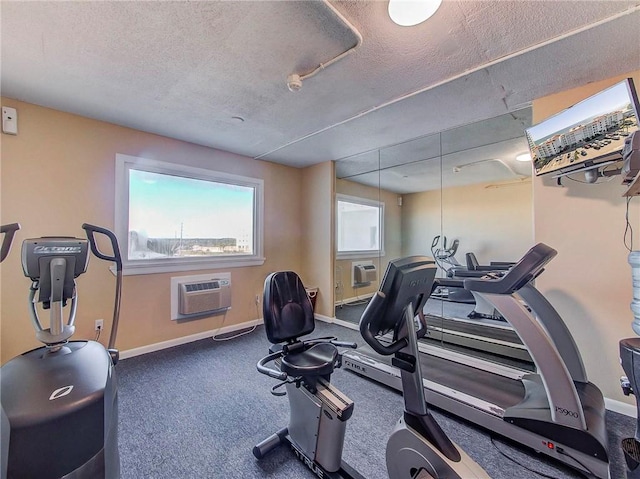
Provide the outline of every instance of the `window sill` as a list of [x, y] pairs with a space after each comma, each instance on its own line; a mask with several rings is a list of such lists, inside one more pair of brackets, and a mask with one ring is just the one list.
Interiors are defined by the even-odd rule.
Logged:
[[[264, 264], [266, 258], [260, 257], [254, 257], [252, 258], [229, 258], [206, 261], [201, 260], [196, 262], [185, 262], [166, 264], [151, 263], [141, 264], [127, 264], [123, 265], [123, 276], [167, 273], [182, 272], [201, 270], [207, 270], [259, 266]], [[111, 267], [111, 271], [115, 273], [115, 268]]]
[[385, 251], [370, 251], [368, 252], [358, 252], [336, 253], [336, 260], [354, 260], [363, 259], [380, 258], [385, 256]]

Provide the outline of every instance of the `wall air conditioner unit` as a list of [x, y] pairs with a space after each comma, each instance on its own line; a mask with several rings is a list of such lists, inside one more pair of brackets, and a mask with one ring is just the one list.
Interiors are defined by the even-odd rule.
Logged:
[[231, 307], [231, 281], [228, 279], [211, 279], [211, 280], [191, 282], [179, 282], [178, 287], [179, 307], [178, 312], [182, 315], [192, 315], [215, 311], [223, 309], [227, 309]]
[[357, 264], [353, 264], [353, 278], [354, 286], [368, 285], [372, 282], [377, 281], [377, 267], [373, 264], [359, 264], [355, 263]]

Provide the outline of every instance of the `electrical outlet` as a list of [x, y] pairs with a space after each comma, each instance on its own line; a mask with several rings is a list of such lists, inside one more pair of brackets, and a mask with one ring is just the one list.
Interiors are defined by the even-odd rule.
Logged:
[[260, 295], [258, 294], [256, 294], [255, 298], [255, 302], [256, 304], [260, 304]]
[[98, 319], [96, 320], [95, 321], [95, 330], [98, 331], [102, 330], [103, 328], [103, 319]]

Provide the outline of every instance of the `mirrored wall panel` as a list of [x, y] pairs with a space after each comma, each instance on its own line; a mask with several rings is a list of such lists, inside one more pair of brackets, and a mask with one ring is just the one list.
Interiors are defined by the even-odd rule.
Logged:
[[[380, 229], [383, 247], [370, 253], [340, 255], [338, 250], [335, 267], [336, 281], [336, 318], [357, 323], [364, 307], [377, 288], [388, 262], [401, 256], [422, 255], [432, 257], [437, 262], [440, 284], [427, 304], [431, 340], [446, 348], [477, 347], [476, 343], [467, 340], [469, 336], [497, 333], [502, 338], [511, 338], [512, 329], [498, 314], [462, 286], [464, 275], [493, 267], [499, 271], [518, 259], [533, 245], [532, 165], [526, 156], [528, 150], [524, 129], [531, 125], [531, 109], [519, 111], [394, 145], [336, 162], [336, 198], [376, 200], [381, 207]], [[526, 359], [526, 353], [520, 354], [517, 346], [510, 350], [515, 360]], [[369, 269], [367, 280], [359, 284], [358, 270]], [[358, 231], [369, 240], [373, 230], [370, 225]]]

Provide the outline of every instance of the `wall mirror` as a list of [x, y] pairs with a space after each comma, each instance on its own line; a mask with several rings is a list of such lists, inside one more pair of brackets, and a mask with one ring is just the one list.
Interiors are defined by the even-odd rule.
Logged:
[[[335, 318], [357, 324], [365, 304], [378, 287], [388, 261], [401, 256], [424, 255], [439, 258], [438, 277], [445, 279], [455, 270], [467, 269], [467, 253], [481, 266], [492, 262], [505, 263], [516, 261], [533, 245], [532, 165], [530, 161], [517, 161], [517, 156], [528, 153], [524, 129], [531, 125], [531, 108], [514, 112], [336, 161], [336, 189], [337, 201], [343, 198], [347, 201], [369, 200], [382, 206], [380, 227], [382, 248], [343, 254], [337, 253], [335, 265]], [[472, 327], [476, 336], [477, 325], [487, 323], [496, 331], [512, 331], [509, 325], [481, 304], [469, 292], [450, 286], [439, 289], [426, 305], [431, 327], [430, 338], [441, 346], [454, 349], [466, 342], [467, 333], [449, 332], [452, 319], [456, 326]], [[374, 227], [369, 223], [366, 228], [353, 228], [363, 233], [368, 246]], [[337, 211], [336, 235], [340, 235], [341, 214]], [[353, 225], [358, 224], [355, 212], [349, 221]], [[513, 351], [516, 361], [521, 356], [516, 347]]]

